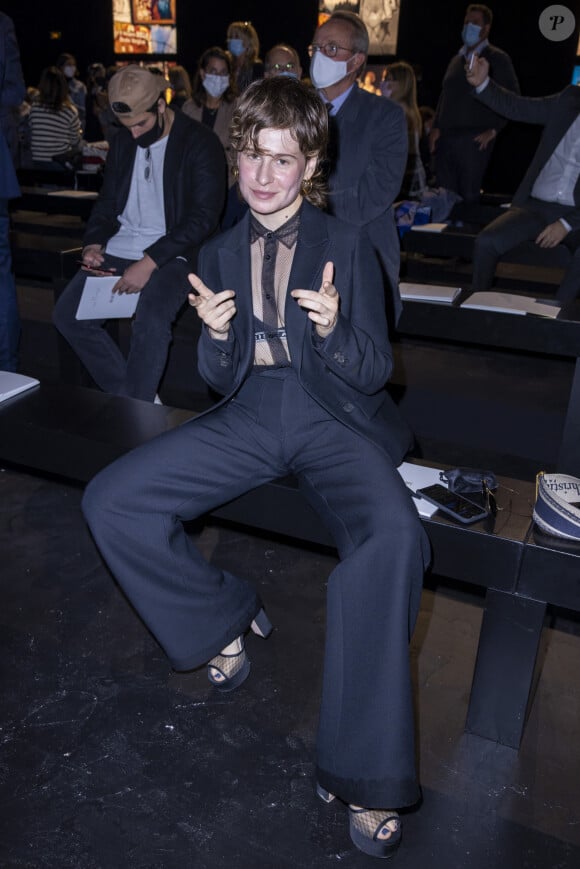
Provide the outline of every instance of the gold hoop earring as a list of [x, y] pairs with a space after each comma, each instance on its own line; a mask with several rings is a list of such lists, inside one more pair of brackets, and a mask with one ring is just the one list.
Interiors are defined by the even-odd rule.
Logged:
[[313, 186], [312, 179], [308, 178], [309, 179], [303, 179], [301, 186], [301, 191], [304, 196], [308, 196], [312, 192]]
[[232, 170], [232, 174], [235, 180], [238, 181], [239, 177], [239, 170], [238, 166], [234, 166]]

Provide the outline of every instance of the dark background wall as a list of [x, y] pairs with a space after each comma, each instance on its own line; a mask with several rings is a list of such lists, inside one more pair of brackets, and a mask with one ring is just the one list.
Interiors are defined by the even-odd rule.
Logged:
[[[48, 4], [26, 0], [3, 0], [2, 9], [13, 18], [20, 45], [24, 71], [28, 84], [36, 84], [41, 69], [52, 62], [61, 51], [70, 51], [76, 55], [82, 73], [90, 62], [99, 60], [107, 64], [114, 62], [111, 18], [113, 0], [54, 0]], [[307, 70], [306, 46], [311, 39], [317, 16], [318, 0], [292, 0], [284, 4], [262, 0], [177, 0], [178, 28], [178, 61], [192, 72], [200, 53], [211, 44], [224, 44], [227, 22], [238, 19], [251, 20], [259, 33], [263, 50], [284, 39], [297, 47]], [[557, 92], [569, 83], [576, 56], [580, 18], [580, 0], [566, 0], [565, 4], [576, 14], [576, 33], [565, 42], [550, 42], [540, 34], [537, 22], [541, 12], [552, 0], [488, 0], [495, 16], [491, 41], [511, 54], [523, 94], [537, 96]], [[450, 58], [458, 49], [466, 2], [462, 0], [401, 0], [397, 58], [409, 61], [420, 69], [419, 102], [436, 105], [441, 81]], [[510, 123], [499, 139], [486, 186], [493, 189], [511, 192], [517, 184], [537, 144], [539, 130]], [[61, 33], [61, 38], [51, 40], [50, 33]]]

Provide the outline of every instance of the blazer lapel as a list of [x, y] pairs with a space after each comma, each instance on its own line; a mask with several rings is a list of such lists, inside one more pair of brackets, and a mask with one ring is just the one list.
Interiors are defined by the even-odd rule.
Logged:
[[330, 241], [328, 237], [325, 215], [307, 202], [304, 201], [298, 240], [289, 279], [285, 310], [285, 320], [290, 354], [298, 368], [302, 357], [302, 351], [306, 328], [311, 326], [305, 310], [301, 309], [290, 294], [292, 289], [305, 289], [318, 290], [321, 284], [323, 269], [327, 259]]
[[249, 211], [242, 219], [227, 236], [227, 247], [224, 243], [218, 250], [219, 271], [222, 289], [233, 289], [236, 293], [235, 301], [237, 312], [232, 324], [232, 328], [238, 339], [239, 345], [245, 350], [242, 362], [243, 370], [254, 349], [253, 335], [254, 331], [253, 322], [250, 249], [249, 240]]

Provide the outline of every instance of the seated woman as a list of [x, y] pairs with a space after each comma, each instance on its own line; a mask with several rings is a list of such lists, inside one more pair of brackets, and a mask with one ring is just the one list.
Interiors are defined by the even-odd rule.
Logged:
[[420, 154], [420, 141], [422, 130], [422, 122], [417, 103], [416, 77], [413, 68], [407, 63], [403, 61], [388, 65], [381, 93], [398, 103], [404, 110], [407, 123], [408, 137], [408, 154], [407, 163], [401, 189], [397, 199], [411, 199], [420, 200], [426, 188], [426, 177]]
[[[228, 166], [231, 166], [230, 155], [229, 127], [232, 115], [236, 89], [231, 58], [222, 48], [215, 46], [208, 49], [201, 55], [193, 82], [191, 98], [183, 104], [182, 111], [187, 115], [213, 129], [220, 140], [228, 159]], [[235, 180], [231, 175], [230, 184]]]
[[[33, 101], [28, 118], [30, 133], [30, 146], [34, 168], [65, 172], [69, 167], [66, 158], [73, 159], [75, 154], [80, 154], [81, 146], [81, 129], [78, 111], [71, 101], [66, 79], [62, 72], [54, 66], [43, 69], [39, 83], [38, 94]], [[61, 163], [57, 159], [61, 154]]]
[[349, 828], [354, 845], [369, 855], [387, 858], [401, 842], [400, 818], [393, 807], [413, 805], [419, 796], [415, 767], [413, 709], [408, 644], [418, 611], [428, 544], [410, 494], [397, 469], [412, 438], [384, 387], [394, 366], [385, 313], [382, 273], [367, 235], [360, 229], [324, 214], [323, 164], [329, 119], [322, 100], [314, 90], [289, 77], [277, 76], [251, 84], [234, 109], [231, 132], [240, 190], [250, 209], [237, 226], [203, 246], [189, 299], [204, 324], [197, 356], [202, 377], [224, 398], [207, 412], [125, 455], [93, 479], [84, 496], [83, 509], [101, 553], [131, 601], [178, 671], [207, 665], [209, 682], [222, 693], [238, 689], [251, 671], [243, 637], [249, 630], [266, 637], [271, 628], [255, 589], [241, 576], [206, 563], [182, 525], [263, 483], [290, 473], [335, 539], [340, 561], [328, 579], [326, 648], [317, 749], [317, 793], [327, 802], [336, 796], [349, 806]]
[[189, 75], [186, 69], [180, 65], [169, 67], [168, 73], [168, 77], [171, 87], [172, 94], [170, 103], [173, 109], [182, 109], [185, 102], [191, 98], [192, 92], [192, 87]]
[[234, 58], [234, 74], [238, 93], [242, 93], [251, 82], [264, 76], [264, 66], [262, 61], [259, 57], [260, 47], [258, 35], [250, 21], [235, 21], [230, 23], [227, 29], [227, 48]]
[[412, 66], [405, 61], [389, 64], [381, 90], [383, 95], [400, 104], [405, 113], [408, 131], [408, 157], [401, 189], [397, 198], [399, 202], [395, 209], [395, 217], [400, 234], [409, 229], [413, 223], [442, 222], [448, 217], [453, 207], [461, 198], [453, 192], [440, 187], [434, 188], [428, 187], [426, 174], [421, 155], [421, 140], [423, 129], [423, 123], [417, 102], [416, 76]]

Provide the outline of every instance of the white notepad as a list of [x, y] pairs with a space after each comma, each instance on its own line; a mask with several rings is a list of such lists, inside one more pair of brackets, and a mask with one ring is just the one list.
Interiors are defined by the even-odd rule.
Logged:
[[482, 310], [486, 310], [504, 313], [510, 313], [518, 315], [532, 314], [552, 318], [556, 318], [561, 310], [559, 306], [543, 303], [534, 298], [526, 296], [499, 292], [476, 292], [471, 295], [462, 303], [461, 307]]
[[[446, 484], [440, 480], [440, 469], [406, 462], [404, 462], [397, 468], [408, 488], [414, 493], [420, 488], [437, 483]], [[420, 516], [427, 518], [431, 517], [436, 511], [438, 507], [419, 496], [412, 499]]]
[[454, 301], [461, 292], [461, 288], [451, 287], [440, 285], [420, 284], [401, 282], [399, 285], [401, 299], [405, 301], [419, 301], [450, 304]]
[[129, 318], [135, 313], [140, 293], [113, 293], [112, 289], [119, 279], [119, 275], [114, 276], [87, 277], [76, 315], [77, 320]]
[[97, 191], [73, 190], [54, 190], [47, 193], [48, 196], [82, 199], [96, 199], [98, 195]]
[[420, 232], [424, 232], [439, 233], [443, 231], [448, 227], [448, 223], [428, 223], [424, 224], [419, 224], [411, 226], [412, 231]]
[[4, 371], [0, 371], [0, 402], [4, 401], [20, 393], [39, 385], [39, 381], [35, 378], [12, 372]]

